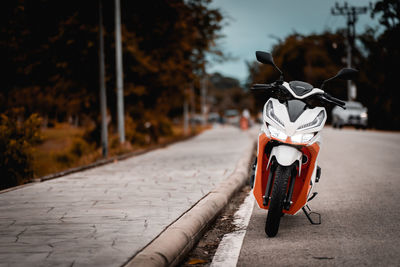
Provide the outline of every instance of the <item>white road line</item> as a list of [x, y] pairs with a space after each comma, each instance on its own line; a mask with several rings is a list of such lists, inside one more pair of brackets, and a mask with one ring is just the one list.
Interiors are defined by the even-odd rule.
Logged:
[[239, 209], [234, 216], [235, 218], [233, 222], [239, 229], [231, 233], [225, 235], [221, 241], [213, 258], [212, 262], [210, 266], [213, 267], [223, 267], [236, 266], [245, 234], [253, 209], [254, 203], [254, 199], [253, 195], [251, 191]]

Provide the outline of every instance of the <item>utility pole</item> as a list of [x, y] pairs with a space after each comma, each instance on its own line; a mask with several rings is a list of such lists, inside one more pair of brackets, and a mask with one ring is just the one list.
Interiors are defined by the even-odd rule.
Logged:
[[193, 128], [195, 113], [195, 111], [196, 107], [194, 86], [193, 83], [190, 86], [190, 120], [191, 118], [190, 123], [191, 129]]
[[184, 94], [184, 98], [183, 111], [184, 114], [183, 115], [184, 124], [183, 125], [184, 131], [184, 135], [187, 135], [189, 132], [189, 110], [188, 105], [187, 94]]
[[[346, 40], [347, 62], [347, 67], [351, 69], [352, 63], [352, 50], [355, 46], [355, 39], [356, 35], [355, 30], [355, 25], [358, 19], [358, 15], [367, 13], [371, 6], [367, 7], [363, 6], [361, 7], [349, 6], [346, 1], [341, 7], [337, 1], [334, 7], [331, 8], [331, 14], [336, 16], [340, 15], [341, 16], [347, 16], [347, 36]], [[348, 101], [352, 100], [356, 95], [356, 88], [354, 84], [353, 87], [351, 81], [347, 81], [348, 97]], [[354, 93], [351, 92], [354, 91]]]
[[99, 68], [100, 98], [101, 120], [101, 135], [102, 153], [103, 157], [107, 157], [108, 153], [108, 143], [107, 120], [107, 115], [106, 98], [105, 75], [104, 51], [103, 28], [102, 5], [102, 0], [99, 0], [99, 44], [100, 48], [99, 55]]
[[116, 70], [117, 92], [117, 108], [118, 126], [118, 130], [120, 143], [124, 143], [125, 141], [124, 113], [124, 105], [123, 82], [123, 73], [122, 54], [121, 35], [120, 0], [115, 0], [115, 35], [116, 57]]
[[207, 75], [205, 72], [203, 79], [202, 78], [201, 93], [201, 108], [203, 120], [203, 126], [205, 126], [207, 122], [206, 119], [207, 108], [206, 104], [207, 90]]

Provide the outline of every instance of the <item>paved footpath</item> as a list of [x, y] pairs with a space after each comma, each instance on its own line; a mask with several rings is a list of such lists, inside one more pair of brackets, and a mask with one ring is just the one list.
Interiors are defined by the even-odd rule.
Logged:
[[0, 266], [120, 266], [125, 263], [156, 237], [169, 225], [232, 173], [244, 150], [253, 144], [254, 136], [233, 127], [219, 127], [205, 132], [197, 137], [135, 157], [114, 163], [0, 194]]

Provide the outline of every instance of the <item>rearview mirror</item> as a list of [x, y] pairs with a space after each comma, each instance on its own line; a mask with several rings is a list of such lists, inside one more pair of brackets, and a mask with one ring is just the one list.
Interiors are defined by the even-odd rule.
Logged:
[[256, 51], [256, 57], [259, 62], [264, 64], [268, 64], [274, 66], [275, 66], [273, 59], [270, 53], [261, 51]]
[[355, 78], [358, 72], [358, 70], [350, 68], [344, 68], [340, 70], [335, 76], [328, 79], [323, 82], [320, 88], [323, 89], [325, 83], [326, 83], [332, 80], [337, 79], [347, 80], [351, 80]]
[[350, 80], [355, 78], [358, 72], [358, 70], [350, 68], [344, 68], [340, 70], [334, 78], [338, 78], [344, 80]]
[[272, 65], [273, 67], [279, 71], [280, 75], [280, 80], [283, 80], [283, 74], [281, 70], [276, 66], [273, 60], [273, 58], [271, 54], [267, 52], [260, 51], [256, 51], [256, 57], [257, 59], [260, 63]]

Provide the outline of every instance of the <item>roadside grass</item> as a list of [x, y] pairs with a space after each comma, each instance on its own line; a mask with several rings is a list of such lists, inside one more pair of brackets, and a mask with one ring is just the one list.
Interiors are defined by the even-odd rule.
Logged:
[[84, 132], [84, 128], [74, 127], [66, 123], [58, 124], [53, 128], [46, 128], [42, 129], [43, 142], [34, 147], [33, 160], [34, 178], [39, 177], [53, 173], [58, 172], [70, 167], [75, 167], [77, 162], [67, 162], [66, 160], [62, 161], [62, 154], [67, 154], [73, 143], [74, 138], [82, 138]]
[[[66, 123], [56, 124], [54, 128], [46, 128], [42, 129], [43, 142], [35, 146], [33, 152], [33, 160], [34, 178], [38, 178], [47, 175], [59, 172], [71, 168], [89, 164], [94, 162], [102, 158], [101, 149], [92, 144], [87, 143], [83, 138], [86, 129], [82, 127], [76, 127]], [[110, 133], [109, 140], [109, 157], [125, 154], [127, 153], [150, 148], [155, 146], [155, 144], [138, 145], [129, 143], [120, 144], [117, 135]], [[160, 137], [158, 144], [163, 144], [183, 139], [185, 137], [182, 125], [172, 125], [173, 135], [165, 137]], [[197, 135], [210, 127], [195, 126], [190, 130], [190, 135]]]

